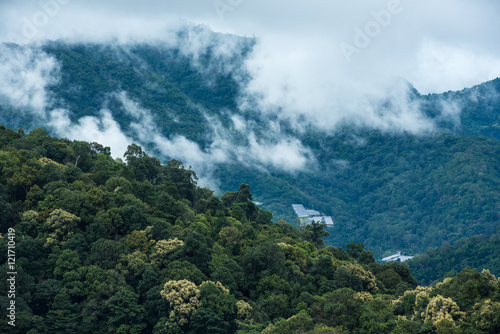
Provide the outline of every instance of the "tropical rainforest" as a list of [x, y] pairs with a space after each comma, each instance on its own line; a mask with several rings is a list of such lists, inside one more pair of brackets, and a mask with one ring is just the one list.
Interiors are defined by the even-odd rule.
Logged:
[[[198, 186], [196, 173], [176, 159], [163, 164], [136, 144], [130, 145], [122, 158], [111, 158], [109, 148], [99, 144], [53, 137], [41, 128], [27, 133], [0, 125], [0, 264], [0, 283], [2, 291], [8, 291], [14, 269], [15, 297], [0, 296], [0, 307], [5, 310], [15, 301], [15, 318], [1, 317], [0, 331], [6, 333], [235, 333], [242, 334], [267, 333], [498, 333], [500, 329], [500, 280], [489, 271], [466, 268], [429, 286], [419, 286], [407, 265], [397, 262], [379, 264], [362, 242], [351, 242], [341, 247], [327, 246], [323, 239], [328, 233], [321, 224], [312, 224], [297, 228], [282, 220], [274, 223], [272, 214], [255, 205], [249, 184], [242, 184], [218, 198], [211, 190]], [[457, 252], [464, 247], [473, 247], [474, 240], [455, 245]], [[8, 261], [11, 257], [14, 250], [16, 262]]]

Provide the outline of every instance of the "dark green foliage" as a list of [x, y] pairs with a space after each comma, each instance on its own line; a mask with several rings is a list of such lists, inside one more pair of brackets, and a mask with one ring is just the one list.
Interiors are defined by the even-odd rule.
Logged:
[[194, 316], [190, 325], [191, 330], [187, 333], [198, 334], [225, 334], [235, 332], [231, 328], [229, 322], [223, 320], [221, 316], [213, 312], [208, 309], [200, 308]]
[[487, 269], [496, 276], [500, 275], [500, 232], [492, 236], [483, 236], [479, 235], [468, 238], [464, 238], [457, 241], [452, 245], [446, 244], [440, 247], [430, 249], [407, 262], [413, 274], [420, 284], [426, 285], [438, 280], [447, 275], [454, 275], [466, 266], [480, 270]]
[[[327, 245], [341, 246], [351, 242], [362, 243], [374, 253], [377, 259], [401, 251], [411, 254], [420, 253], [431, 247], [441, 246], [445, 241], [452, 243], [462, 238], [479, 234], [494, 235], [499, 227], [498, 215], [500, 175], [500, 142], [487, 138], [450, 135], [440, 135], [429, 137], [417, 137], [408, 135], [388, 136], [381, 133], [345, 130], [334, 137], [326, 137], [309, 133], [304, 142], [312, 147], [318, 158], [318, 171], [293, 175], [271, 169], [266, 172], [240, 167], [236, 170], [230, 167], [220, 167], [216, 173], [225, 190], [237, 187], [236, 180], [252, 184], [254, 197], [264, 203], [263, 208], [272, 211], [275, 218], [294, 222], [295, 216], [290, 204], [300, 203], [333, 216], [335, 226], [325, 230], [331, 234], [324, 239]], [[348, 164], [341, 168], [331, 167], [341, 159]]]
[[244, 253], [241, 260], [241, 264], [248, 278], [246, 280], [248, 288], [252, 287], [255, 283], [263, 277], [275, 274], [281, 277], [284, 273], [285, 267], [285, 256], [281, 247], [274, 243], [269, 241], [266, 241], [254, 247], [247, 249]]
[[[432, 288], [424, 299], [415, 298], [416, 281], [407, 266], [397, 262], [378, 264], [362, 242], [347, 244], [346, 249], [323, 245], [324, 225], [314, 224], [298, 229], [283, 221], [272, 225], [270, 214], [254, 205], [248, 184], [242, 184], [237, 191], [224, 195], [220, 201], [211, 191], [197, 186], [195, 174], [176, 160], [165, 166], [145, 154], [140, 147], [130, 147], [130, 156], [140, 167], [132, 167], [110, 157], [106, 149], [98, 145], [52, 138], [40, 129], [27, 136], [0, 127], [3, 143], [0, 147], [0, 194], [7, 219], [0, 240], [0, 258], [5, 264], [9, 238], [5, 233], [10, 226], [16, 230], [16, 327], [13, 332], [6, 319], [0, 319], [1, 332], [44, 333], [259, 333], [266, 329], [266, 333], [383, 333], [400, 332], [433, 333], [437, 331], [493, 333], [499, 328], [500, 286], [497, 279], [487, 272], [465, 269], [456, 276]], [[437, 300], [447, 305], [458, 305], [453, 318], [436, 323], [420, 315], [437, 316], [425, 308]], [[192, 286], [194, 295], [189, 299], [176, 299], [179, 295], [167, 295], [166, 284]], [[0, 271], [0, 289], [7, 291], [7, 268], [4, 263]], [[184, 319], [179, 317], [179, 305], [193, 307], [193, 312]], [[78, 166], [67, 164], [75, 151], [82, 152]], [[17, 171], [23, 177], [15, 182], [8, 181]], [[9, 300], [1, 296], [0, 305], [5, 309]], [[405, 315], [406, 321], [396, 318]]]
[[144, 318], [145, 312], [144, 307], [138, 304], [139, 295], [125, 288], [120, 290], [105, 302], [105, 315], [107, 318], [107, 326], [108, 324], [107, 332], [112, 333], [120, 332], [125, 333], [141, 333], [146, 326], [142, 320]]

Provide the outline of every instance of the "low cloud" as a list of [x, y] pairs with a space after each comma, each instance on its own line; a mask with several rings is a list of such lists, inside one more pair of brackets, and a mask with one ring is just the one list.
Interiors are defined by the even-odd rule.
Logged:
[[51, 100], [47, 88], [58, 81], [59, 75], [59, 66], [57, 62], [54, 58], [39, 50], [28, 47], [21, 47], [9, 46], [5, 44], [0, 44], [0, 98], [6, 103], [18, 108], [35, 112], [37, 117], [45, 118], [45, 109]]
[[[498, 15], [499, 3], [495, 1], [444, 0], [440, 2], [400, 0], [399, 9], [383, 24], [375, 18], [395, 1], [377, 0], [355, 0], [347, 2], [329, 2], [314, 0], [309, 2], [227, 1], [230, 9], [220, 13], [211, 1], [178, 2], [153, 0], [147, 4], [127, 0], [89, 1], [46, 0], [42, 2], [5, 0], [0, 5], [0, 41], [11, 41], [16, 34], [20, 42], [37, 44], [49, 39], [80, 43], [90, 42], [123, 46], [147, 43], [166, 49], [179, 48], [182, 55], [192, 58], [192, 64], [202, 73], [231, 73], [240, 79], [238, 56], [247, 42], [241, 36], [256, 36], [257, 43], [241, 68], [250, 75], [241, 80], [240, 110], [225, 111], [232, 123], [228, 129], [217, 119], [206, 116], [210, 127], [207, 131], [210, 143], [203, 147], [179, 133], [165, 134], [156, 126], [155, 116], [123, 92], [115, 94], [134, 122], [122, 129], [104, 105], [98, 117], [85, 117], [71, 123], [70, 110], [53, 109], [49, 87], [58, 81], [60, 67], [54, 58], [30, 46], [15, 47], [0, 45], [0, 101], [31, 112], [41, 119], [47, 119], [58, 135], [81, 140], [100, 141], [111, 148], [114, 156], [121, 157], [128, 144], [136, 140], [166, 157], [177, 158], [208, 175], [215, 164], [236, 162], [263, 168], [273, 167], [292, 172], [307, 170], [315, 163], [314, 154], [296, 138], [281, 131], [281, 120], [292, 124], [300, 135], [312, 127], [332, 135], [340, 125], [351, 125], [388, 132], [406, 132], [418, 135], [436, 131], [435, 122], [424, 115], [418, 102], [414, 101], [410, 83], [422, 93], [439, 92], [471, 86], [500, 75], [500, 45], [492, 42], [500, 38]], [[340, 47], [346, 43], [355, 45], [358, 32], [365, 34], [374, 21], [380, 27], [358, 51], [348, 61]], [[459, 126], [461, 106], [443, 100], [440, 118]], [[270, 120], [264, 126], [256, 124], [244, 116], [251, 114]], [[210, 49], [214, 62], [205, 65], [203, 56]], [[47, 3], [58, 5], [48, 11]]]
[[[231, 118], [236, 121], [236, 132], [224, 128], [218, 119], [206, 117], [211, 127], [205, 131], [212, 133], [212, 143], [204, 150], [196, 143], [181, 135], [174, 134], [169, 138], [161, 134], [161, 129], [157, 128], [154, 116], [151, 112], [141, 107], [139, 103], [130, 99], [125, 91], [115, 94], [121, 102], [125, 110], [135, 120], [129, 125], [135, 135], [141, 143], [151, 144], [165, 157], [175, 158], [181, 160], [187, 165], [191, 165], [202, 174], [210, 172], [216, 164], [238, 162], [244, 165], [264, 168], [271, 167], [290, 172], [303, 171], [309, 164], [314, 162], [314, 157], [311, 151], [303, 145], [298, 139], [290, 138], [278, 133], [270, 138], [257, 138], [255, 132], [248, 128], [248, 124], [239, 116], [235, 115]], [[239, 145], [235, 143], [235, 134], [246, 138], [247, 145]]]
[[[299, 131], [311, 125], [332, 134], [338, 125], [351, 124], [392, 132], [426, 133], [434, 131], [434, 124], [424, 116], [410, 98], [409, 82], [422, 93], [436, 93], [468, 87], [500, 76], [500, 46], [493, 42], [500, 39], [498, 15], [500, 4], [496, 1], [444, 0], [438, 3], [427, 0], [358, 0], [339, 2], [311, 1], [306, 4], [300, 1], [276, 2], [262, 1], [195, 1], [184, 2], [152, 0], [146, 4], [130, 0], [90, 1], [47, 0], [40, 2], [16, 0], [4, 0], [0, 6], [0, 40], [8, 41], [15, 33], [28, 43], [54, 39], [76, 42], [156, 43], [168, 48], [178, 47], [183, 55], [189, 56], [201, 72], [217, 71], [227, 73], [235, 69], [234, 55], [241, 52], [243, 38], [224, 33], [235, 33], [241, 36], [257, 36], [258, 42], [243, 68], [252, 76], [250, 81], [242, 81], [241, 106], [243, 110], [276, 115], [281, 119], [291, 120]], [[19, 103], [41, 109], [44, 87], [35, 75], [4, 85], [3, 90], [21, 85], [32, 85], [20, 89]], [[32, 69], [34, 74], [51, 69], [47, 59]], [[211, 50], [214, 61], [208, 66], [201, 61], [207, 50]], [[357, 50], [346, 59], [344, 45], [352, 45]], [[213, 34], [209, 28], [222, 33]], [[13, 91], [3, 95], [15, 96]], [[390, 109], [379, 106], [392, 105]]]
[[55, 109], [50, 112], [50, 119], [48, 126], [59, 136], [81, 141], [94, 142], [110, 147], [112, 155], [116, 158], [122, 158], [127, 148], [134, 140], [124, 135], [119, 125], [114, 119], [110, 111], [103, 109], [98, 117], [88, 116], [80, 118], [76, 123], [72, 123], [69, 116], [69, 111], [62, 109]]
[[487, 54], [477, 54], [469, 48], [451, 45], [446, 43], [433, 40], [426, 39], [422, 43], [416, 59], [416, 70], [413, 74], [410, 79], [415, 86], [419, 87], [423, 87], [422, 93], [444, 92], [451, 90], [461, 90], [466, 87], [471, 87], [482, 82], [494, 79], [500, 75], [500, 58]]

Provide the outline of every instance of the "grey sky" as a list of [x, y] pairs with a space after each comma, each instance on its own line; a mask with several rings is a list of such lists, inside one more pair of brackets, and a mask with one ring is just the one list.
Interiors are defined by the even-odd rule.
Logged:
[[[141, 40], [161, 37], [165, 27], [179, 20], [206, 24], [214, 30], [258, 37], [262, 42], [262, 48], [272, 58], [282, 57], [284, 49], [287, 53], [300, 52], [295, 58], [296, 66], [304, 66], [319, 75], [351, 76], [385, 78], [402, 77], [412, 82], [421, 92], [437, 92], [462, 88], [500, 76], [500, 2], [496, 0], [443, 0], [438, 2], [427, 0], [363, 0], [335, 1], [313, 0], [306, 1], [220, 0], [187, 0], [183, 1], [155, 0], [144, 1], [121, 0], [100, 1], [96, 0], [49, 0], [35, 1], [3, 0], [0, 5], [0, 41], [26, 41], [62, 38], [82, 40], [100, 40], [112, 37], [125, 39], [131, 37]], [[357, 27], [365, 34], [367, 27], [372, 29], [369, 45], [354, 49], [349, 49], [355, 42]], [[396, 14], [381, 23], [377, 31], [375, 13], [388, 10], [390, 6], [398, 9]]]

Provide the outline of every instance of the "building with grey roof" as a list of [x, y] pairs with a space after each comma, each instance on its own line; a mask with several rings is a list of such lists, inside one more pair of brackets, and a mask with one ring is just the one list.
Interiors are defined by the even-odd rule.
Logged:
[[292, 208], [293, 208], [298, 218], [300, 218], [307, 224], [309, 224], [314, 221], [326, 224], [327, 227], [333, 227], [334, 223], [332, 217], [324, 215], [325, 214], [318, 212], [320, 211], [306, 209], [302, 204], [292, 204]]

